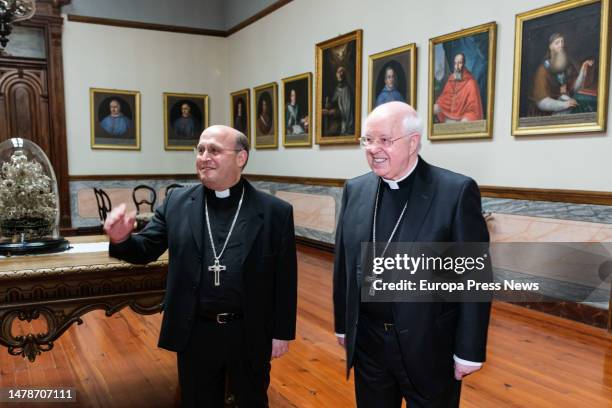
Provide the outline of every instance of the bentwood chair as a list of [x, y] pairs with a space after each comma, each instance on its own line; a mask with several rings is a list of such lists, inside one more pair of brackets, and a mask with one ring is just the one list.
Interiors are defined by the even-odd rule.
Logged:
[[111, 201], [107, 193], [103, 190], [99, 188], [93, 188], [98, 208], [99, 217], [102, 224], [105, 222], [107, 215], [112, 209]]
[[[133, 189], [132, 196], [138, 214], [141, 214], [141, 205], [149, 205], [149, 212], [153, 212], [157, 196], [155, 190], [151, 187], [147, 185], [138, 185]], [[148, 193], [142, 199], [142, 192]]]
[[166, 188], [165, 193], [166, 198], [171, 190], [175, 188], [179, 188], [183, 187], [183, 185], [178, 183], [173, 183], [169, 185]]
[[[133, 190], [132, 197], [137, 210], [136, 221], [138, 230], [145, 226], [150, 221], [153, 216], [154, 208], [157, 196], [155, 190], [151, 187], [147, 185], [138, 185]], [[140, 206], [149, 206], [148, 211], [142, 211]]]

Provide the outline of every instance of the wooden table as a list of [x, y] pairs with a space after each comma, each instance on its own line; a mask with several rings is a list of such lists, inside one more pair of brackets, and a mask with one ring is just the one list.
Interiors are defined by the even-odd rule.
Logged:
[[[9, 354], [26, 357], [33, 362], [40, 353], [51, 350], [54, 342], [74, 323], [82, 324], [81, 315], [97, 309], [103, 309], [108, 317], [128, 306], [137, 313], [150, 314], [160, 311], [166, 285], [167, 263], [167, 252], [159, 260], [146, 265], [132, 265], [110, 257], [107, 251], [99, 252], [68, 253], [0, 258], [0, 344], [8, 348]], [[14, 336], [12, 329], [16, 319], [29, 322], [43, 317], [47, 325], [47, 331], [43, 333], [29, 333]], [[106, 236], [92, 236], [70, 238], [71, 244], [107, 242]]]

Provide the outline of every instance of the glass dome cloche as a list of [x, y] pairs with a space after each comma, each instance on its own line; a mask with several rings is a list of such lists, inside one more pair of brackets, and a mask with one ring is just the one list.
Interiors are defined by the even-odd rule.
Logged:
[[0, 143], [0, 255], [15, 255], [42, 252], [56, 252], [66, 250], [69, 246], [68, 241], [59, 236], [59, 199], [57, 183], [54, 171], [49, 160], [41, 148], [31, 141], [21, 138], [12, 138]]

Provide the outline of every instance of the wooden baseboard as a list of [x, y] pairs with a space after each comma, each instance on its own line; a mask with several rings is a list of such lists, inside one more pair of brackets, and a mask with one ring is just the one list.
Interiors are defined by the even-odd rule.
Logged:
[[296, 244], [300, 244], [327, 252], [334, 253], [334, 244], [332, 244], [312, 239], [309, 238], [296, 236]]
[[516, 305], [528, 309], [540, 312], [581, 323], [595, 327], [608, 330], [610, 315], [608, 310], [601, 309], [588, 305], [580, 303], [565, 301], [559, 301], [557, 302], [510, 302], [510, 304]]
[[125, 174], [103, 175], [69, 175], [69, 182], [82, 181], [110, 181], [133, 180], [186, 180], [192, 179], [196, 183], [198, 180], [195, 174], [191, 173], [189, 174]]
[[535, 320], [539, 320], [566, 328], [576, 329], [578, 326], [583, 333], [606, 339], [610, 339], [611, 332], [604, 330], [600, 327], [591, 325], [562, 316], [558, 316], [547, 311], [532, 307], [525, 307], [525, 305], [498, 301], [493, 301], [493, 309], [514, 315], [529, 321]]
[[563, 202], [566, 203], [588, 204], [605, 205], [612, 205], [612, 192], [591, 191], [583, 190], [544, 189], [538, 188], [498, 187], [500, 186], [480, 186], [481, 193], [483, 197], [497, 198], [516, 199], [534, 201]]

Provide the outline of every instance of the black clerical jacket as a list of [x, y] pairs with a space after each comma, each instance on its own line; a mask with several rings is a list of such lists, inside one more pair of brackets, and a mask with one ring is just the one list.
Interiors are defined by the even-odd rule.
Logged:
[[[229, 238], [240, 241], [243, 250], [241, 254], [243, 269], [243, 307], [246, 342], [251, 362], [258, 364], [270, 361], [272, 339], [291, 340], [295, 338], [297, 291], [297, 265], [292, 205], [266, 193], [258, 191], [245, 180], [245, 196], [242, 210], [248, 219], [244, 235]], [[128, 240], [116, 245], [110, 244], [110, 255], [131, 263], [142, 264], [154, 261], [167, 249], [169, 250], [169, 263], [166, 295], [164, 301], [164, 313], [158, 346], [173, 351], [183, 351], [187, 345], [194, 322], [202, 269], [209, 270], [202, 255], [211, 248], [203, 247], [204, 209], [203, 203], [205, 186], [199, 185], [187, 188], [173, 189], [155, 213], [154, 217], [140, 233], [132, 235]]]
[[[426, 303], [405, 302], [392, 304], [393, 318], [400, 341], [401, 353], [397, 358], [401, 359], [414, 386], [425, 397], [441, 392], [453, 375], [453, 355], [466, 360], [477, 362], [485, 361], [486, 342], [490, 310], [490, 303]], [[489, 234], [481, 212], [480, 193], [476, 183], [468, 177], [429, 165], [419, 157], [411, 193], [404, 219], [393, 241], [402, 242], [489, 242]], [[361, 242], [372, 242], [372, 221], [379, 178], [373, 173], [368, 173], [347, 182], [344, 188], [341, 211], [336, 233], [333, 294], [336, 333], [345, 334], [347, 358], [347, 375], [354, 363], [357, 326], [360, 307], [360, 290], [364, 273], [369, 274], [361, 265]], [[396, 219], [399, 214], [378, 214]], [[389, 237], [379, 238], [381, 242]]]

